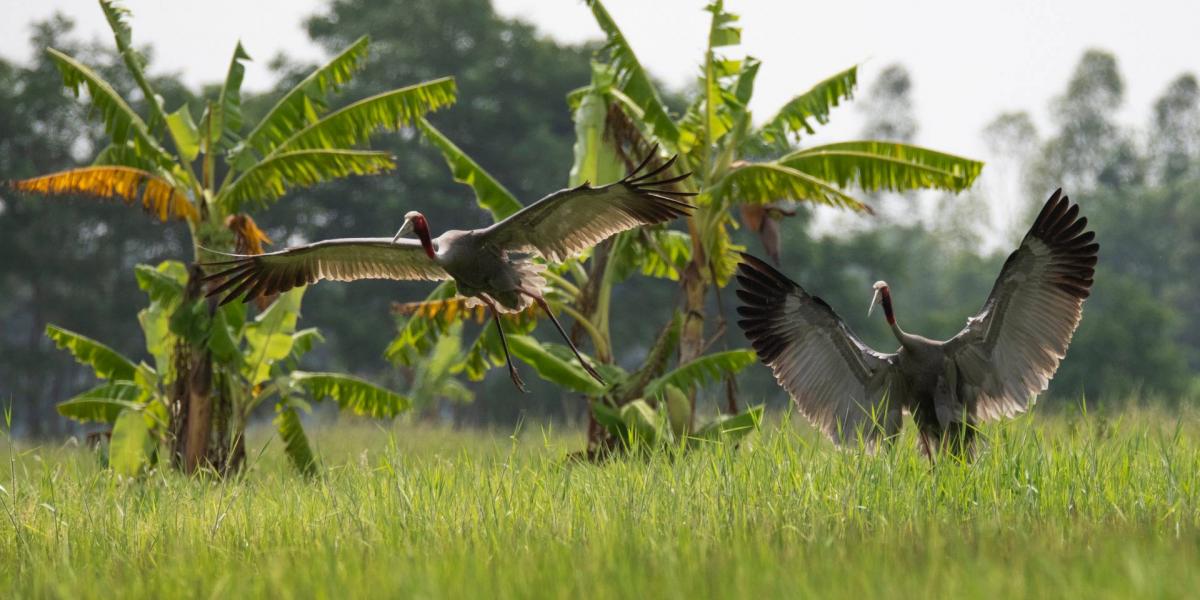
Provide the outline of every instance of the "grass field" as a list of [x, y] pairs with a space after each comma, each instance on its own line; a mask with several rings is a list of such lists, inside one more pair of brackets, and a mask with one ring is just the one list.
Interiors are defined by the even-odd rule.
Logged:
[[323, 461], [320, 477], [309, 482], [292, 474], [275, 444], [260, 436], [244, 478], [220, 484], [156, 472], [140, 482], [118, 481], [100, 468], [93, 452], [71, 446], [19, 446], [1, 466], [0, 587], [15, 597], [113, 598], [230, 597], [811, 597], [1195, 597], [1200, 589], [1200, 426], [1194, 416], [1131, 410], [1116, 416], [1035, 416], [987, 429], [988, 444], [971, 465], [946, 461], [931, 469], [908, 436], [895, 450], [875, 456], [835, 451], [806, 427], [775, 423], [737, 449], [717, 447], [683, 455], [617, 460], [602, 466], [569, 463], [562, 457], [582, 443], [578, 435], [528, 427], [516, 434], [465, 432], [398, 425], [341, 424], [315, 435]]

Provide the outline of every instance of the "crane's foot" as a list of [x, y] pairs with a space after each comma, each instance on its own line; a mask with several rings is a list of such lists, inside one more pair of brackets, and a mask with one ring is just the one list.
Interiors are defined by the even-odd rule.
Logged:
[[510, 362], [508, 365], [510, 376], [515, 387], [522, 393], [529, 393], [522, 378], [520, 376], [516, 367]]
[[605, 381], [597, 371], [576, 351], [576, 355], [581, 365], [586, 372], [602, 385], [607, 385]]

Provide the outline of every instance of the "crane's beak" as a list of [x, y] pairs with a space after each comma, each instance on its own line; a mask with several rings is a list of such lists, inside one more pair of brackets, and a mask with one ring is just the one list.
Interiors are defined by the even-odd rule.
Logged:
[[400, 238], [414, 230], [414, 226], [411, 219], [405, 219], [405, 220], [401, 227], [392, 239], [392, 243], [396, 243]]
[[870, 317], [872, 313], [875, 306], [880, 302], [881, 298], [881, 291], [878, 289], [876, 289], [870, 306], [868, 310], [867, 316]]

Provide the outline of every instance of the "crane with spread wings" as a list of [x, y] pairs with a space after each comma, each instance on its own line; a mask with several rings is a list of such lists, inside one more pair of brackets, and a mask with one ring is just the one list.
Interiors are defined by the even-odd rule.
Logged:
[[[536, 302], [549, 316], [586, 371], [600, 382], [602, 378], [581, 355], [543, 299], [545, 263], [532, 260], [536, 255], [555, 263], [573, 257], [611, 235], [640, 226], [664, 223], [692, 213], [694, 206], [682, 199], [695, 194], [675, 188], [691, 174], [665, 176], [677, 160], [673, 157], [654, 168], [648, 167], [657, 155], [656, 148], [622, 180], [595, 188], [587, 183], [551, 194], [489, 227], [471, 230], [448, 230], [433, 239], [428, 221], [420, 212], [409, 211], [402, 226], [393, 238], [360, 238], [332, 239], [259, 255], [236, 255], [230, 260], [204, 264], [223, 268], [205, 277], [215, 284], [207, 295], [225, 294], [222, 304], [241, 298], [246, 301], [326, 279], [340, 281], [367, 279], [421, 280], [454, 280], [459, 294], [470, 299], [468, 305], [484, 304], [491, 310], [514, 385], [524, 392], [524, 384], [512, 361], [498, 314], [519, 312]], [[416, 240], [403, 236], [415, 232]]]
[[739, 270], [740, 325], [760, 357], [806, 417], [834, 441], [843, 445], [863, 442], [870, 445], [899, 433], [904, 412], [910, 412], [918, 427], [923, 448], [931, 459], [936, 448], [959, 453], [970, 449], [976, 423], [1008, 417], [1026, 411], [1035, 396], [1045, 390], [1065, 354], [1081, 317], [1083, 301], [1090, 295], [1099, 247], [1078, 207], [1058, 190], [1046, 202], [1017, 250], [1009, 256], [983, 307], [954, 338], [941, 342], [903, 331], [896, 321], [889, 284], [877, 281], [871, 306], [882, 304], [885, 318], [900, 347], [895, 353], [880, 353], [866, 346], [821, 298], [812, 295], [761, 260], [746, 254]]

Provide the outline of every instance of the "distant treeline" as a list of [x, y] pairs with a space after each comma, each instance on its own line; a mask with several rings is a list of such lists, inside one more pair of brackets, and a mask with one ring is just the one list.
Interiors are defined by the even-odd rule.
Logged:
[[[1200, 256], [1200, 94], [1195, 77], [1184, 73], [1163, 92], [1146, 127], [1130, 131], [1115, 123], [1124, 88], [1114, 56], [1090, 50], [1053, 103], [1053, 130], [1038, 133], [1025, 113], [1000, 115], [982, 135], [1019, 168], [1030, 211], [1060, 185], [1082, 204], [1103, 246], [1095, 289], [1068, 357], [1053, 385], [1049, 402], [1103, 402], [1136, 393], [1175, 402], [1196, 400], [1200, 365], [1200, 295], [1192, 281]], [[593, 46], [564, 46], [539, 35], [530, 25], [497, 16], [486, 0], [423, 0], [398, 4], [384, 0], [347, 0], [332, 5], [305, 23], [312, 42], [326, 49], [342, 48], [366, 33], [373, 39], [369, 64], [343, 97], [353, 98], [449, 74], [457, 78], [460, 102], [431, 120], [527, 203], [566, 184], [575, 135], [565, 95], [588, 81]], [[53, 403], [90, 386], [93, 378], [42, 334], [49, 322], [104, 341], [129, 356], [145, 357], [136, 315], [146, 300], [133, 279], [134, 264], [186, 258], [186, 231], [93, 201], [21, 197], [0, 189], [0, 403], [12, 403], [18, 432], [54, 435], [73, 426], [54, 412]], [[783, 269], [828, 301], [870, 344], [891, 349], [882, 321], [864, 319], [872, 281], [885, 277], [893, 287], [907, 327], [928, 335], [950, 336], [980, 307], [1005, 256], [980, 254], [980, 231], [987, 221], [987, 194], [976, 191], [943, 199], [923, 219], [899, 218], [916, 199], [885, 195], [874, 199], [881, 216], [834, 233], [814, 234], [812, 212], [803, 206], [780, 222]], [[470, 190], [453, 182], [441, 157], [411, 135], [380, 136], [374, 146], [394, 153], [402, 167], [389, 174], [326, 185], [279, 204], [258, 219], [278, 246], [326, 237], [393, 234], [405, 211], [419, 207], [434, 225], [481, 226], [488, 218], [474, 207]], [[0, 180], [26, 177], [88, 162], [103, 142], [101, 130], [68, 91], [43, 49], [51, 46], [84, 58], [124, 92], [134, 88], [107, 45], [89, 46], [73, 35], [70, 20], [62, 16], [32, 25], [33, 63], [24, 66], [0, 61]], [[305, 296], [304, 325], [321, 327], [328, 341], [307, 357], [313, 368], [349, 370], [382, 382], [400, 382], [407, 375], [381, 357], [395, 331], [390, 302], [422, 299], [430, 288], [422, 284], [368, 282], [316, 286]], [[532, 395], [515, 396], [504, 372], [478, 383], [475, 403], [446, 407], [428, 418], [451, 418], [457, 423], [509, 427], [522, 417], [574, 420], [583, 415], [583, 402], [546, 384], [530, 380]], [[860, 102], [869, 136], [914, 141], [917, 130], [910, 97], [913, 80], [902, 67], [889, 67]], [[613, 336], [630, 366], [646, 352], [654, 333], [638, 325], [646, 311], [668, 312], [677, 301], [673, 286], [653, 286], [634, 278], [614, 296]], [[741, 393], [750, 401], [782, 405], [783, 397], [762, 368], [751, 368], [742, 376]], [[195, 100], [194, 91], [165, 75], [155, 82], [171, 106]], [[712, 310], [723, 309], [730, 326], [724, 342], [733, 348], [745, 344], [733, 323], [734, 297], [729, 289]], [[306, 66], [275, 60], [280, 89], [294, 84]], [[265, 111], [276, 94], [247, 99], [242, 110], [251, 115]], [[743, 231], [741, 242], [757, 253], [759, 241]]]

